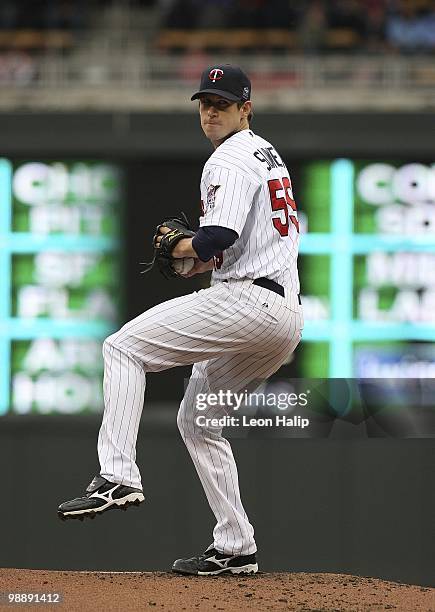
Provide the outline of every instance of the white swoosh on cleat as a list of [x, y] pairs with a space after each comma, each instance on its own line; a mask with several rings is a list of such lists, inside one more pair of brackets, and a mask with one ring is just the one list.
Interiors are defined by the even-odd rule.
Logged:
[[212, 562], [219, 566], [221, 568], [227, 568], [228, 566], [229, 561], [230, 561], [236, 557], [231, 557], [224, 559], [218, 559], [214, 556], [207, 558], [206, 561]]

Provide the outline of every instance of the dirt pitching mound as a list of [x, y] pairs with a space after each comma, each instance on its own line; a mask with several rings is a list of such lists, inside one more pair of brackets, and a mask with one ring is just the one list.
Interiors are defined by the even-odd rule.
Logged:
[[48, 594], [60, 595], [60, 603], [49, 605], [48, 608], [85, 612], [90, 609], [109, 611], [139, 610], [196, 611], [224, 612], [275, 610], [358, 611], [393, 610], [435, 612], [435, 589], [342, 574], [280, 573], [262, 573], [249, 577], [186, 577], [164, 572], [76, 572], [15, 569], [0, 569], [0, 592], [2, 596], [0, 610], [27, 609], [47, 609], [47, 603], [34, 604], [24, 603], [9, 604], [8, 594]]

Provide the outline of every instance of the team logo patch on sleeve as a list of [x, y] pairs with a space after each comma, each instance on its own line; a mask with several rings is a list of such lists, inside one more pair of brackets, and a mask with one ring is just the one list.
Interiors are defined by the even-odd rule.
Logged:
[[214, 208], [215, 203], [216, 191], [219, 189], [220, 185], [210, 185], [207, 190], [206, 211], [210, 210]]

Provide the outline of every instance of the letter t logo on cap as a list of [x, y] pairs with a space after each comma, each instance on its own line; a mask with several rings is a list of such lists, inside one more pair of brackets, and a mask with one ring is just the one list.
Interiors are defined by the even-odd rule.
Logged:
[[214, 83], [222, 78], [224, 73], [222, 69], [217, 68], [210, 70], [209, 76], [210, 80]]

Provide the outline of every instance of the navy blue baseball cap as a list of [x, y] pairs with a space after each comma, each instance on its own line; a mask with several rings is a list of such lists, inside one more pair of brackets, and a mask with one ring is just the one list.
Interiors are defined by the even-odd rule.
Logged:
[[199, 98], [201, 94], [205, 94], [209, 93], [221, 96], [234, 102], [238, 101], [243, 102], [250, 100], [251, 92], [251, 82], [245, 73], [237, 66], [233, 66], [229, 64], [219, 64], [208, 67], [204, 70], [201, 77], [200, 88], [191, 98], [192, 101]]

